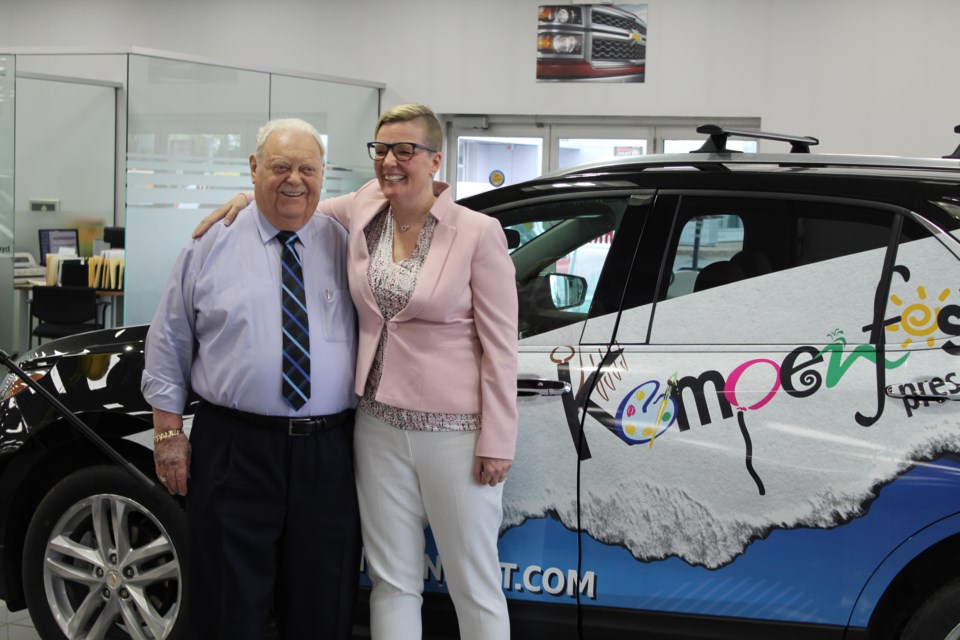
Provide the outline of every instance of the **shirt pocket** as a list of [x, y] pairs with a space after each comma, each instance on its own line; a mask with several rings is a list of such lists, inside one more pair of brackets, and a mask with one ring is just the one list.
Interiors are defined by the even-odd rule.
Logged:
[[[321, 287], [316, 302], [317, 315], [324, 340], [331, 342], [345, 342], [352, 338], [356, 332], [355, 308], [348, 290], [331, 287]], [[311, 330], [313, 330], [313, 321], [311, 317]]]

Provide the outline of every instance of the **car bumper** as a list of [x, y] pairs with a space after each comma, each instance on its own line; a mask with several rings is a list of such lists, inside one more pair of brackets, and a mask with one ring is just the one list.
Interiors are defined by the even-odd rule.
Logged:
[[643, 80], [645, 73], [645, 64], [629, 65], [605, 68], [597, 68], [585, 61], [569, 60], [541, 61], [537, 65], [537, 79], [542, 80], [574, 80], [607, 81]]

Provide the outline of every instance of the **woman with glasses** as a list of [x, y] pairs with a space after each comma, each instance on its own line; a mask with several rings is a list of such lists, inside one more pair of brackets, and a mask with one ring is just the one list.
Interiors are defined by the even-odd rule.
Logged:
[[[377, 178], [350, 194], [321, 202], [318, 211], [336, 217], [349, 231], [348, 270], [350, 291], [359, 315], [359, 340], [355, 389], [360, 396], [355, 429], [356, 474], [364, 548], [371, 581], [371, 629], [374, 640], [420, 640], [426, 525], [431, 527], [464, 640], [509, 639], [510, 629], [497, 550], [503, 484], [513, 460], [516, 439], [517, 309], [514, 270], [498, 221], [453, 203], [448, 185], [432, 179], [441, 166], [442, 131], [435, 115], [426, 105], [408, 104], [392, 108], [380, 117], [369, 149]], [[220, 208], [203, 221], [199, 232], [221, 218], [228, 208]], [[233, 202], [228, 219], [247, 203], [243, 194]]]

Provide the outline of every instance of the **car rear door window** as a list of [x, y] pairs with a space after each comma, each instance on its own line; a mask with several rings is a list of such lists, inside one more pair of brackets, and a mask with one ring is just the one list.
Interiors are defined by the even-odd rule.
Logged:
[[874, 302], [895, 217], [891, 211], [822, 200], [737, 197], [683, 197], [680, 202], [666, 258], [669, 266], [660, 288], [649, 341], [653, 344], [747, 344], [828, 343], [830, 333], [838, 329], [845, 331], [848, 342], [867, 342]]

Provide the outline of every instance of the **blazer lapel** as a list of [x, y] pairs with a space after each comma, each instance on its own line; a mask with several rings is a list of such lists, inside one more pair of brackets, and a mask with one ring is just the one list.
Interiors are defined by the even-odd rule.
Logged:
[[352, 255], [350, 262], [353, 269], [354, 278], [363, 284], [358, 287], [364, 305], [378, 316], [382, 315], [369, 284], [368, 271], [370, 266], [371, 258], [368, 248], [365, 229], [374, 217], [382, 211], [383, 207], [359, 207], [356, 217], [352, 218], [349, 239], [350, 248]]
[[419, 275], [415, 289], [407, 305], [393, 318], [397, 321], [404, 321], [418, 316], [422, 309], [426, 305], [439, 281], [445, 263], [451, 250], [456, 234], [456, 227], [438, 222], [434, 232], [429, 251]]

